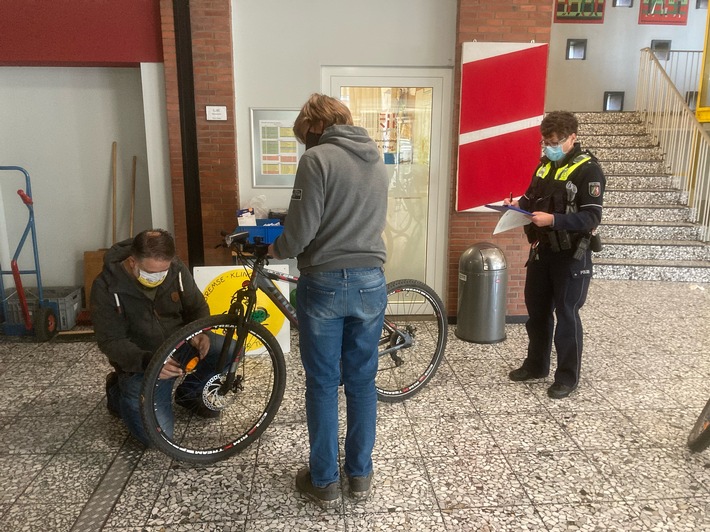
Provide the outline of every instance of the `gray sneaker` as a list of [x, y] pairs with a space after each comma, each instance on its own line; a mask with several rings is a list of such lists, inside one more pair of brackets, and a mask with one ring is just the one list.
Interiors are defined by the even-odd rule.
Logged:
[[366, 476], [349, 477], [349, 486], [350, 496], [357, 501], [363, 501], [367, 499], [371, 491], [371, 483], [373, 475], [372, 471]]
[[337, 508], [339, 504], [338, 482], [333, 482], [322, 488], [314, 486], [311, 479], [309, 468], [305, 467], [298, 471], [296, 478], [296, 489], [310, 500], [314, 502], [322, 508], [328, 509], [333, 508]]

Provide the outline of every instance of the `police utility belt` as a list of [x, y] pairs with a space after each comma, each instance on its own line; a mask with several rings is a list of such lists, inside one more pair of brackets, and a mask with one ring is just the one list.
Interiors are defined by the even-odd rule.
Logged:
[[586, 250], [590, 247], [591, 235], [576, 233], [571, 234], [565, 230], [536, 230], [538, 244], [549, 248], [554, 253], [575, 249], [573, 259], [580, 260], [584, 257]]
[[588, 249], [598, 253], [602, 249], [601, 240], [597, 234], [585, 233], [571, 233], [565, 230], [558, 230], [542, 229], [535, 227], [525, 226], [530, 228], [529, 237], [533, 236], [537, 237], [533, 243], [531, 250], [531, 256], [536, 255], [540, 246], [550, 249], [554, 253], [574, 249], [573, 259], [577, 260], [581, 260], [585, 255]]

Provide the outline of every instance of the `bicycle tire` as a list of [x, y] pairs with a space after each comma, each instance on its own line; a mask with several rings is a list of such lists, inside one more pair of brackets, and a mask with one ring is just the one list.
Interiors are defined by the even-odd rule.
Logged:
[[710, 399], [708, 401], [700, 414], [695, 424], [688, 437], [687, 444], [689, 448], [692, 452], [700, 452], [706, 449], [710, 444]]
[[[387, 283], [387, 308], [385, 314], [386, 323], [379, 344], [379, 364], [376, 380], [376, 388], [379, 401], [387, 402], [401, 402], [419, 392], [434, 376], [442, 360], [446, 348], [447, 338], [447, 316], [443, 303], [435, 291], [423, 282], [412, 279], [402, 279]], [[388, 354], [385, 350], [405, 342], [405, 338], [401, 335], [400, 330], [412, 335], [412, 345]], [[390, 331], [387, 326], [388, 321], [395, 325], [395, 332]]]
[[[198, 464], [208, 464], [223, 460], [245, 449], [257, 439], [269, 425], [278, 411], [284, 394], [286, 379], [286, 367], [283, 352], [274, 336], [262, 324], [248, 323], [245, 344], [247, 353], [239, 364], [234, 388], [225, 395], [217, 395], [216, 391], [226, 372], [218, 373], [200, 387], [203, 399], [198, 409], [185, 408], [185, 400], [180, 405], [177, 390], [184, 378], [174, 379], [169, 400], [173, 413], [174, 429], [162, 426], [156, 412], [167, 399], [167, 394], [158, 392], [159, 377], [162, 367], [170, 357], [179, 355], [178, 349], [184, 348], [187, 340], [200, 333], [211, 332], [218, 334], [227, 329], [233, 329], [236, 338], [237, 317], [229, 315], [207, 317], [188, 324], [169, 337], [156, 352], [145, 373], [141, 394], [141, 414], [148, 438], [158, 449], [173, 459]], [[206, 412], [216, 417], [205, 417]], [[219, 404], [210, 403], [210, 397]]]

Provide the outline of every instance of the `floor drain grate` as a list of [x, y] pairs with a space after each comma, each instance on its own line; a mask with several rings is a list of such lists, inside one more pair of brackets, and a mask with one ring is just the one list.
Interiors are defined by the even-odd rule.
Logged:
[[94, 532], [101, 529], [121, 494], [127, 482], [138, 463], [144, 451], [144, 447], [133, 438], [129, 436], [118, 452], [116, 457], [99, 484], [82, 510], [71, 530], [73, 532]]

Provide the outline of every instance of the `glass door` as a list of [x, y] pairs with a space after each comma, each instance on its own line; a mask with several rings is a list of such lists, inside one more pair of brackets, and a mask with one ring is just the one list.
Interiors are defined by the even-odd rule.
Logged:
[[446, 245], [446, 231], [449, 172], [448, 151], [450, 132], [450, 69], [415, 69], [361, 68], [325, 67], [323, 78], [323, 91], [342, 100], [351, 110], [355, 124], [365, 128], [378, 145], [390, 179], [387, 224], [384, 235], [389, 258], [385, 267], [388, 280], [412, 278], [426, 282], [441, 294], [445, 287]]

